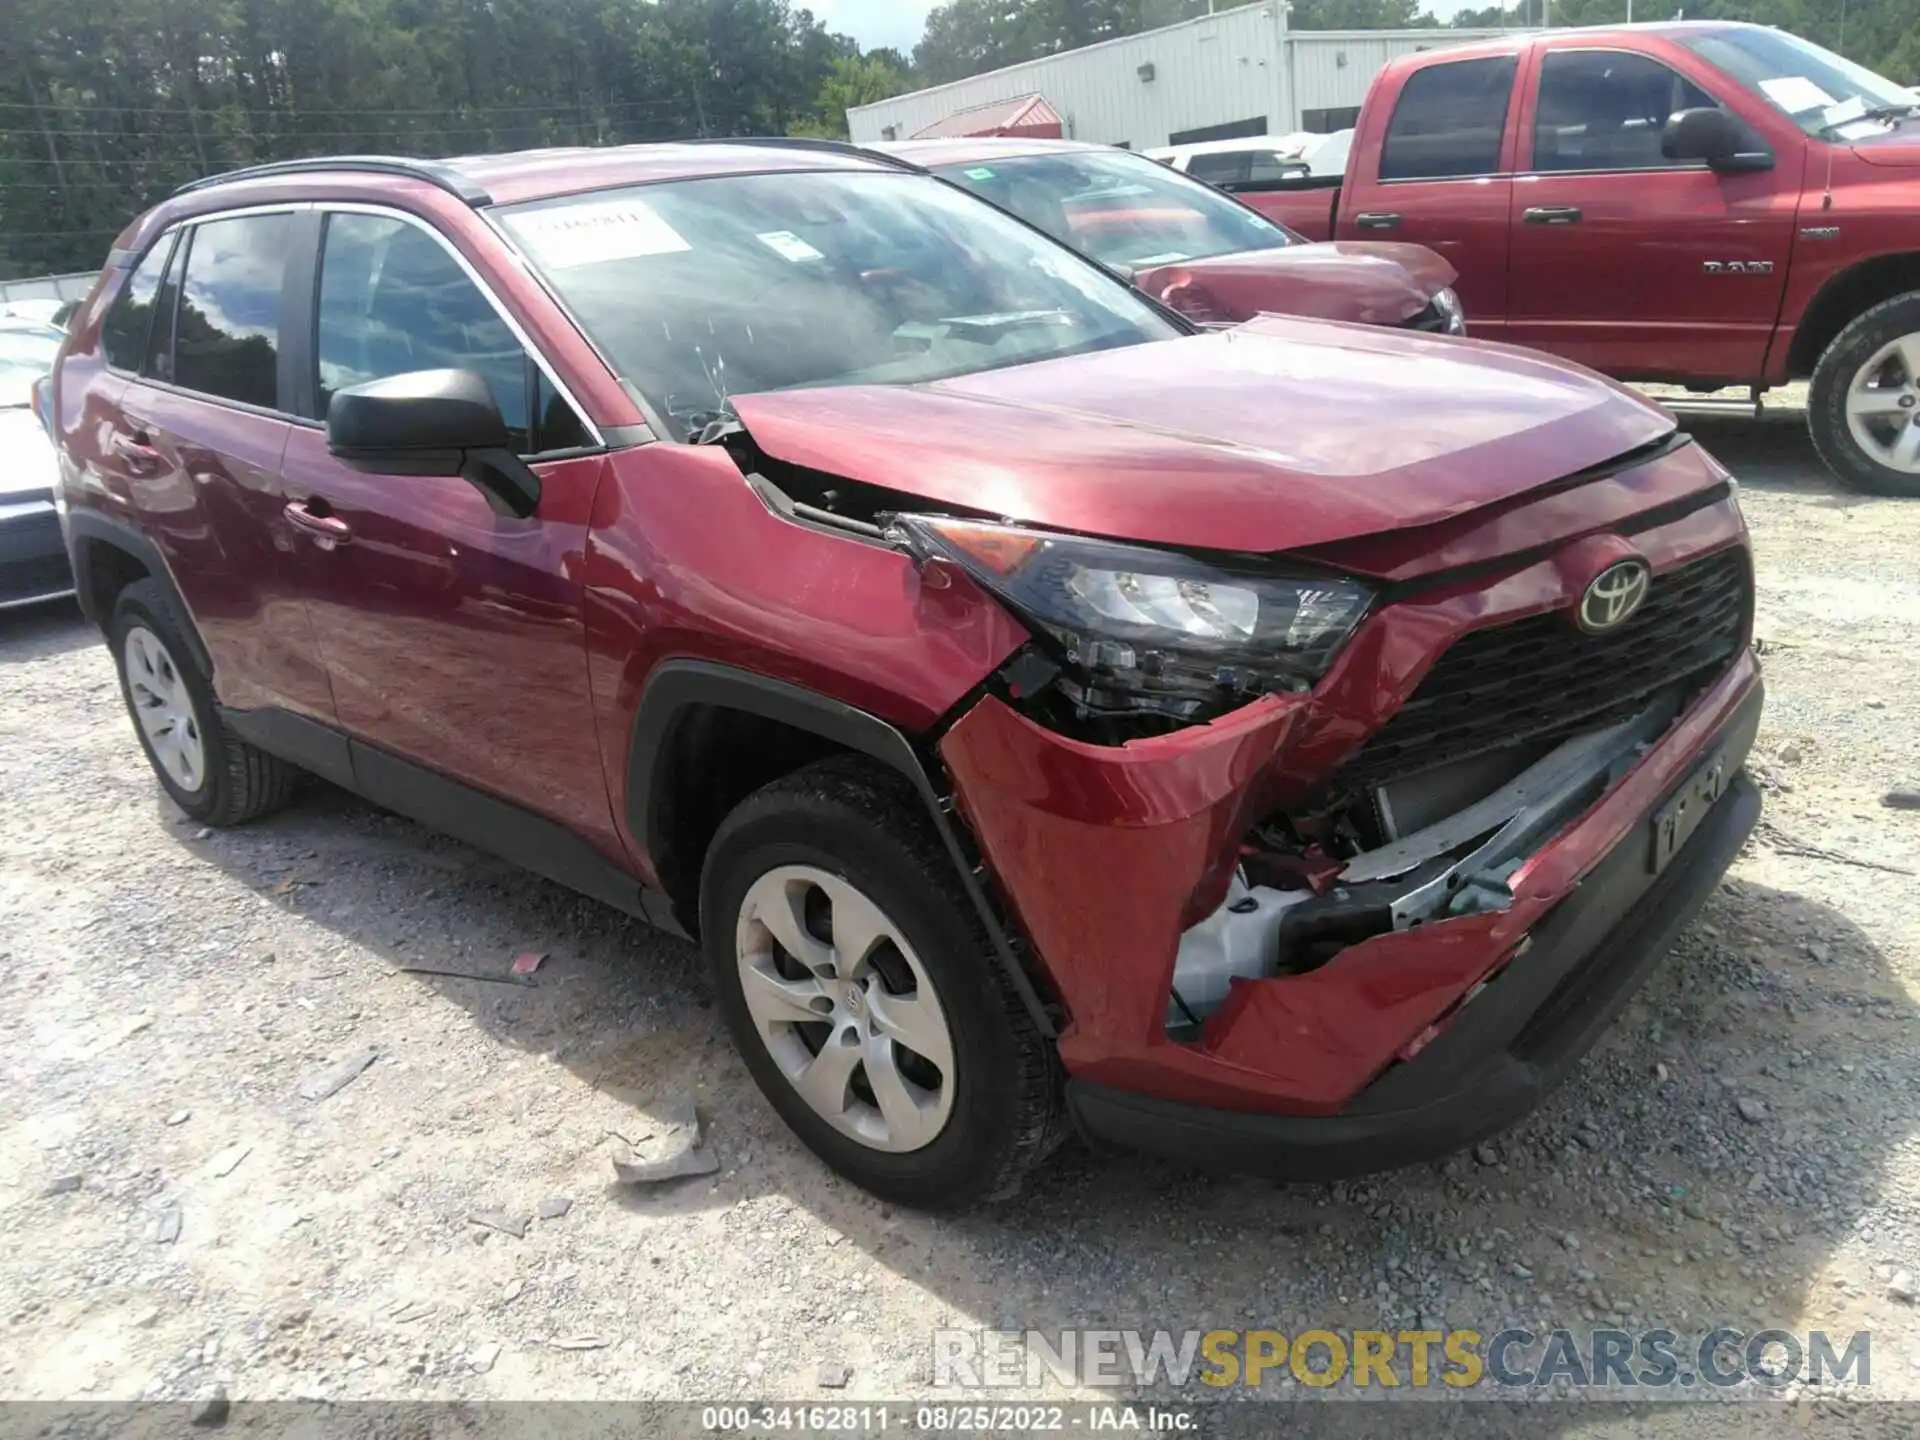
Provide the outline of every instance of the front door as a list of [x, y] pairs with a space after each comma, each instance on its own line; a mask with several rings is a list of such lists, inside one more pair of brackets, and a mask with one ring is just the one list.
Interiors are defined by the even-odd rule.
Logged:
[[[537, 513], [524, 520], [495, 514], [478, 490], [460, 478], [365, 475], [332, 459], [319, 426], [297, 427], [281, 463], [288, 497], [281, 530], [297, 544], [311, 612], [343, 729], [379, 754], [354, 753], [356, 774], [393, 756], [586, 834], [611, 859], [625, 857], [610, 815], [588, 684], [581, 569], [593, 498], [605, 465], [581, 419], [536, 365], [493, 303], [435, 232], [397, 213], [342, 211], [325, 216], [313, 345], [318, 415], [338, 388], [418, 370], [454, 368], [481, 372], [543, 484]], [[389, 799], [406, 774], [360, 775], [364, 787]]]
[[1626, 378], [1743, 381], [1759, 376], [1781, 304], [1800, 190], [1797, 166], [1785, 158], [1777, 169], [1720, 175], [1699, 162], [1671, 162], [1661, 155], [1661, 133], [1672, 112], [1718, 104], [1702, 86], [1649, 56], [1615, 50], [1573, 45], [1544, 53], [1524, 142], [1530, 156], [1513, 187], [1509, 338]]

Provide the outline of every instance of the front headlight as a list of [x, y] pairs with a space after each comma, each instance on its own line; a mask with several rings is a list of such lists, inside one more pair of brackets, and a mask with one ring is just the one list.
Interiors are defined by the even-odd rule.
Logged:
[[891, 533], [921, 558], [941, 557], [959, 566], [1021, 617], [1061, 662], [1063, 691], [1089, 712], [1104, 714], [1151, 712], [1189, 719], [1267, 692], [1306, 690], [1321, 677], [1372, 601], [1371, 591], [1349, 578], [1253, 565], [1227, 567], [1176, 553], [1089, 538], [939, 516], [899, 516]]
[[1446, 319], [1446, 333], [1453, 335], [1464, 335], [1467, 329], [1463, 307], [1455, 291], [1450, 287], [1439, 290], [1433, 297], [1431, 303]]

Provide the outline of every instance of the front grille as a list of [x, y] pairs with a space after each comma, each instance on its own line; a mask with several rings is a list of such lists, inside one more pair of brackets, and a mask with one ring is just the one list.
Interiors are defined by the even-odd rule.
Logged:
[[1656, 578], [1641, 610], [1619, 630], [1597, 636], [1578, 630], [1564, 610], [1468, 633], [1450, 646], [1391, 720], [1371, 737], [1338, 773], [1335, 789], [1348, 794], [1461, 759], [1528, 742], [1555, 741], [1637, 711], [1656, 691], [1685, 680], [1704, 686], [1738, 651], [1747, 628], [1753, 586], [1746, 550], [1733, 547]]

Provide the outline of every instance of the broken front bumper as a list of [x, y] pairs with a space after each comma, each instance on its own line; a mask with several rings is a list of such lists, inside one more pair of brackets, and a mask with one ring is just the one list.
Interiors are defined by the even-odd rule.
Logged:
[[1089, 1131], [1190, 1158], [1301, 1175], [1369, 1169], [1443, 1151], [1514, 1118], [1588, 1046], [1715, 885], [1758, 816], [1758, 795], [1743, 777], [1729, 783], [1689, 839], [1656, 876], [1650, 862], [1652, 819], [1711, 755], [1734, 775], [1758, 730], [1762, 689], [1756, 661], [1744, 651], [1618, 783], [1511, 876], [1512, 905], [1362, 940], [1311, 972], [1238, 983], [1193, 1044], [1172, 1039], [1164, 1028], [1168, 991], [1181, 932], [1216, 905], [1246, 826], [1271, 810], [1264, 788], [1302, 711], [1296, 696], [1265, 699], [1211, 726], [1111, 750], [1054, 736], [993, 699], [982, 702], [949, 732], [941, 746], [964, 811], [1071, 1020], [1059, 1043], [1074, 1108]]

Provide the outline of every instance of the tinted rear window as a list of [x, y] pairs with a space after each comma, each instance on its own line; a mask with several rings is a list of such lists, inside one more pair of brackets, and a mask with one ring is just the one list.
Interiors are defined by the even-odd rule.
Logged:
[[291, 240], [292, 215], [272, 214], [211, 221], [194, 227], [186, 260], [177, 317], [173, 378], [180, 386], [216, 397], [269, 409], [276, 408], [279, 325], [286, 256]]
[[1501, 146], [1517, 63], [1513, 56], [1435, 64], [1415, 72], [1402, 89], [1389, 126], [1381, 160], [1380, 179], [1452, 178], [1490, 174], [1498, 171]]
[[140, 366], [147, 342], [156, 296], [168, 257], [173, 247], [173, 236], [166, 236], [152, 247], [135, 268], [109, 309], [101, 327], [101, 347], [107, 363], [116, 369], [136, 371]]

